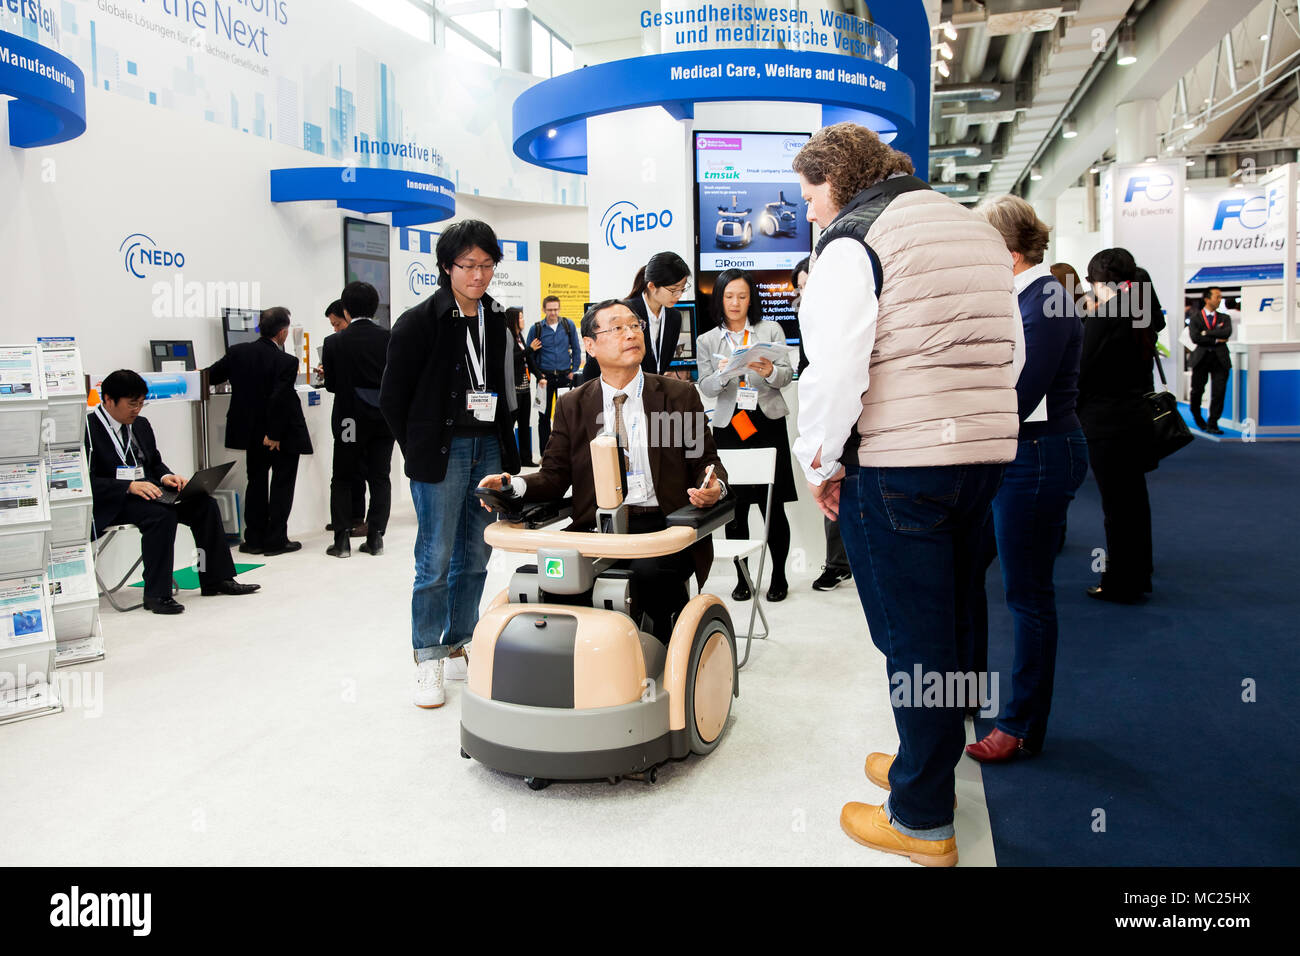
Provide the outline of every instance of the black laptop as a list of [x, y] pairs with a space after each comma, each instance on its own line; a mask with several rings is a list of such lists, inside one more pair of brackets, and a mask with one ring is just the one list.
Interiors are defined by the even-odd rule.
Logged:
[[161, 504], [174, 505], [204, 494], [209, 495], [218, 488], [234, 464], [234, 460], [198, 471], [179, 492], [174, 489], [164, 489], [162, 495], [154, 500]]

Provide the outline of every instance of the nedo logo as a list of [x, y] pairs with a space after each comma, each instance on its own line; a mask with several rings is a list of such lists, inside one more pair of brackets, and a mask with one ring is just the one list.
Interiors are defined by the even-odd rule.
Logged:
[[670, 210], [664, 209], [658, 212], [641, 212], [634, 202], [624, 200], [613, 203], [602, 215], [601, 224], [607, 245], [619, 251], [626, 249], [625, 239], [630, 235], [670, 226], [674, 218]]
[[787, 152], [796, 152], [802, 149], [807, 142], [807, 139], [786, 139], [783, 144], [783, 149]]
[[1262, 195], [1247, 199], [1230, 199], [1221, 201], [1218, 206], [1212, 231], [1221, 231], [1228, 219], [1236, 219], [1242, 228], [1249, 230], [1255, 230], [1267, 225], [1269, 209], [1268, 202]]
[[1173, 189], [1174, 183], [1173, 178], [1167, 174], [1135, 175], [1129, 179], [1124, 200], [1126, 204], [1133, 202], [1135, 197], [1139, 192], [1143, 193], [1148, 200], [1154, 202], [1161, 202], [1169, 197]]
[[135, 233], [127, 236], [119, 246], [119, 252], [124, 254], [124, 264], [126, 271], [138, 278], [145, 278], [145, 274], [142, 270], [146, 267], [163, 268], [183, 268], [185, 261], [184, 253], [159, 249], [154, 241], [145, 234]]
[[435, 289], [438, 283], [438, 277], [436, 273], [429, 272], [420, 262], [416, 261], [411, 263], [406, 272], [409, 289], [413, 295], [420, 296]]

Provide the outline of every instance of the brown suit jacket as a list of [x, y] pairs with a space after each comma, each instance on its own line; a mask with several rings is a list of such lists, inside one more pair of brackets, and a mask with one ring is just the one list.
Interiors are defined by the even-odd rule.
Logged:
[[[691, 504], [686, 489], [699, 486], [709, 465], [714, 465], [716, 478], [725, 483], [728, 477], [720, 462], [711, 429], [706, 424], [702, 403], [693, 384], [646, 373], [642, 399], [652, 440], [648, 451], [655, 496], [665, 515]], [[589, 444], [603, 431], [603, 390], [598, 378], [570, 391], [557, 402], [551, 431], [539, 472], [526, 477], [525, 501], [558, 500], [573, 485], [573, 530], [589, 530], [595, 527], [596, 502]], [[712, 562], [713, 550], [709, 537], [692, 547], [697, 580], [702, 586]], [[670, 420], [655, 417], [656, 413], [678, 413]], [[699, 455], [690, 458], [692, 444]]]

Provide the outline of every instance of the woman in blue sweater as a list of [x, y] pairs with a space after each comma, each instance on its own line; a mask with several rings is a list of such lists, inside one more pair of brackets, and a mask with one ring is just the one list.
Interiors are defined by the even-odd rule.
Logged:
[[991, 224], [1001, 233], [1012, 256], [1014, 279], [1025, 337], [1026, 361], [1017, 383], [1020, 424], [1018, 455], [1008, 468], [993, 504], [993, 520], [1008, 605], [1013, 615], [1015, 645], [1011, 695], [990, 734], [965, 750], [983, 763], [1036, 753], [1043, 745], [1052, 696], [1058, 632], [1053, 579], [1054, 564], [1069, 504], [1088, 472], [1087, 444], [1075, 411], [1083, 331], [1072, 298], [1043, 263], [1049, 230], [1026, 201], [1005, 195], [979, 208]]

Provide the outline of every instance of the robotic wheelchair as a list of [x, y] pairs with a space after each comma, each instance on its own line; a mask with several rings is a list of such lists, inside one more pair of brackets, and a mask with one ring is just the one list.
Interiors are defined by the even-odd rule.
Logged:
[[519, 567], [476, 625], [461, 718], [461, 756], [524, 779], [529, 788], [540, 791], [554, 781], [637, 778], [654, 783], [657, 767], [671, 759], [712, 752], [720, 744], [739, 684], [734, 630], [726, 605], [715, 595], [698, 594], [677, 615], [668, 647], [637, 624], [640, 610], [631, 571], [612, 567], [617, 561], [670, 555], [684, 550], [732, 519], [735, 502], [721, 502], [708, 510], [688, 506], [667, 516], [668, 528], [648, 534], [628, 534], [620, 451], [611, 437], [601, 435], [591, 443], [597, 502], [597, 532], [574, 532], [545, 528], [571, 515], [571, 499], [525, 505], [510, 490], [479, 489], [476, 494], [498, 513], [498, 520], [487, 528], [484, 539], [496, 550], [534, 554], [537, 562]]

